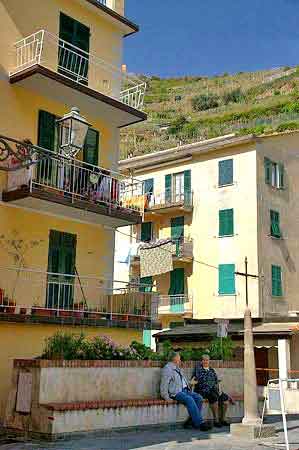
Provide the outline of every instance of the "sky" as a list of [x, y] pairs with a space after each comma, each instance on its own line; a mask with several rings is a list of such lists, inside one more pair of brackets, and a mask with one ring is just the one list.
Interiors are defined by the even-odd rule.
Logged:
[[299, 0], [126, 0], [126, 16], [140, 26], [140, 32], [125, 39], [125, 48], [124, 59], [130, 72], [167, 77], [187, 75], [213, 75], [227, 72], [252, 71], [282, 66], [299, 64]]

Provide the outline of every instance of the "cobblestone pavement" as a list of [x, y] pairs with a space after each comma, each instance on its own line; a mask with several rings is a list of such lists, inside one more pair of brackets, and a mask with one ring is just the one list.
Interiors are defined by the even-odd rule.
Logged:
[[[106, 437], [87, 436], [66, 441], [62, 441], [53, 443], [13, 443], [0, 445], [0, 450], [244, 450], [263, 450], [279, 448], [278, 444], [284, 444], [283, 431], [281, 423], [275, 423], [278, 432], [277, 437], [261, 441], [257, 440], [252, 442], [237, 440], [232, 438], [229, 433], [229, 429], [225, 429], [219, 432], [205, 433], [180, 429], [169, 431], [156, 431], [158, 430], [124, 433], [115, 433]], [[293, 450], [299, 450], [299, 420], [288, 420], [290, 447]]]

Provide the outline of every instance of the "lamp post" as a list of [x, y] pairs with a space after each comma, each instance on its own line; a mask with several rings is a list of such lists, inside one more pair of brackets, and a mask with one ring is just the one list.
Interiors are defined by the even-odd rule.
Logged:
[[60, 119], [56, 121], [58, 127], [59, 145], [60, 150], [63, 155], [67, 157], [74, 157], [77, 153], [83, 149], [86, 136], [90, 125], [83, 116], [81, 116], [78, 108], [73, 107], [70, 112], [66, 114]]

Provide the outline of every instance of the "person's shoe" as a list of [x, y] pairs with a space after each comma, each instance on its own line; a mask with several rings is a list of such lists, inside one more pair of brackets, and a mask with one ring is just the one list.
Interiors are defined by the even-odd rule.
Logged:
[[191, 417], [187, 417], [189, 418], [184, 422], [183, 427], [186, 429], [192, 429], [193, 427], [193, 423]]
[[211, 428], [212, 427], [205, 422], [203, 422], [199, 427], [200, 431], [209, 431]]
[[219, 421], [215, 421], [214, 423], [214, 427], [219, 428], [221, 428], [223, 425], [223, 423]]
[[224, 420], [222, 422], [221, 420], [221, 425], [225, 427], [231, 426], [230, 425], [230, 423]]

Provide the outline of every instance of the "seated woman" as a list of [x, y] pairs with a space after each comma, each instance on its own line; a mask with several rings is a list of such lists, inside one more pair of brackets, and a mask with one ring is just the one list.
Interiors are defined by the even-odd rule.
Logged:
[[214, 424], [215, 427], [220, 427], [229, 425], [225, 418], [229, 402], [233, 400], [225, 393], [220, 393], [219, 386], [219, 380], [216, 373], [214, 369], [210, 367], [210, 359], [208, 355], [203, 355], [201, 362], [197, 363], [194, 372], [194, 376], [195, 392], [199, 393], [204, 399], [208, 400], [210, 406], [213, 414]]

